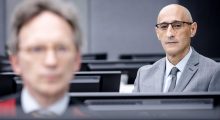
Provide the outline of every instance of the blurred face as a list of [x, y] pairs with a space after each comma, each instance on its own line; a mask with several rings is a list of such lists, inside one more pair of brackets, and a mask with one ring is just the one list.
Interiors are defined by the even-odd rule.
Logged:
[[19, 74], [23, 77], [25, 87], [33, 94], [37, 94], [49, 96], [54, 96], [65, 93], [68, 89], [69, 85], [69, 82], [72, 78], [74, 72], [78, 71], [80, 64], [80, 56], [78, 50], [77, 51], [73, 41], [74, 39], [74, 33], [72, 29], [67, 22], [60, 17], [55, 14], [46, 11], [35, 17], [28, 22], [20, 29], [19, 38], [19, 51], [17, 55], [11, 56], [11, 61], [14, 71]]
[[158, 17], [157, 26], [155, 29], [156, 29], [156, 33], [159, 40], [160, 40], [163, 47], [165, 51], [168, 56], [185, 56], [188, 52], [190, 46], [191, 38], [192, 37], [195, 35], [197, 27], [197, 24], [194, 22], [193, 24], [192, 22], [188, 17], [184, 9], [175, 6], [171, 6], [166, 8], [161, 11]]

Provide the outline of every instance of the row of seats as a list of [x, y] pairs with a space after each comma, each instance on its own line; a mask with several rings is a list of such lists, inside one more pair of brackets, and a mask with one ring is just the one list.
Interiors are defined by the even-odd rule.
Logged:
[[[85, 71], [83, 72], [79, 72], [75, 73], [75, 75], [74, 79], [70, 81], [70, 91], [68, 92], [119, 92], [120, 86], [121, 76], [121, 72], [119, 71], [99, 71], [97, 72], [93, 71], [87, 72], [89, 71]], [[15, 93], [21, 91], [23, 84], [22, 80], [20, 76], [15, 74], [12, 72], [7, 72], [3, 73], [0, 73], [0, 97]]]
[[[132, 55], [128, 57], [130, 55], [125, 55], [121, 57], [121, 60], [113, 61], [104, 60], [107, 59], [107, 54], [101, 54], [92, 54], [84, 55], [84, 57], [82, 63], [80, 72], [77, 73], [75, 79], [71, 81], [70, 86], [72, 86], [70, 90], [70, 92], [89, 92], [87, 91], [94, 92], [118, 92], [121, 90], [120, 87], [126, 90], [127, 88], [124, 87], [124, 84], [128, 85], [133, 85], [136, 75], [138, 68], [139, 68], [144, 65], [151, 64], [152, 64], [156, 61], [165, 56], [162, 54], [158, 54], [154, 56], [152, 55], [146, 55], [140, 54]], [[14, 75], [9, 61], [7, 57], [3, 56], [0, 56], [0, 92], [1, 90], [0, 95], [1, 96], [21, 90], [22, 82], [21, 80], [17, 79], [19, 76]], [[215, 58], [216, 61], [220, 60], [220, 59]], [[144, 59], [142, 58], [146, 57], [149, 59]], [[128, 60], [128, 58], [131, 59], [135, 59], [133, 60]], [[83, 89], [86, 88], [88, 89]], [[132, 90], [132, 86], [131, 87]]]

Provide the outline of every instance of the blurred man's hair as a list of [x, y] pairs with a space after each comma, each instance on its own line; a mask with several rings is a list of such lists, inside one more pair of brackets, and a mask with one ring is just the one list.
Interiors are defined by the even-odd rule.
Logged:
[[18, 35], [22, 26], [23, 26], [33, 18], [37, 16], [42, 13], [42, 12], [47, 11], [51, 12], [63, 18], [72, 28], [75, 35], [74, 42], [76, 46], [77, 49], [80, 50], [82, 45], [82, 35], [78, 21], [78, 18], [75, 7], [72, 5], [74, 4], [66, 3], [62, 0], [23, 0], [23, 2], [15, 8], [11, 18], [9, 37], [6, 44], [8, 55], [17, 54], [18, 50], [19, 50], [18, 45], [19, 47], [19, 40]]

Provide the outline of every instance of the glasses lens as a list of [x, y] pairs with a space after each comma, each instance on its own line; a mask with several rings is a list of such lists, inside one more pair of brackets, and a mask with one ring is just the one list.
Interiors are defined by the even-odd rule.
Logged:
[[172, 23], [171, 24], [173, 29], [179, 29], [183, 27], [183, 22], [177, 21]]
[[164, 30], [166, 30], [168, 28], [169, 24], [167, 23], [160, 23], [162, 24], [158, 24], [158, 28]]

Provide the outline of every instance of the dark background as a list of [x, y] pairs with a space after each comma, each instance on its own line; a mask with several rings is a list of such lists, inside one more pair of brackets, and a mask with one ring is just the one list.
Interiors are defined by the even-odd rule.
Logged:
[[179, 4], [183, 5], [188, 8], [192, 15], [195, 22], [197, 22], [198, 26], [197, 33], [195, 37], [194, 37], [192, 41], [192, 45], [197, 51], [203, 55], [210, 57], [220, 57], [220, 52], [219, 54], [220, 48], [220, 42], [219, 38], [220, 32], [220, 9], [218, 1], [219, 0], [179, 0]]

